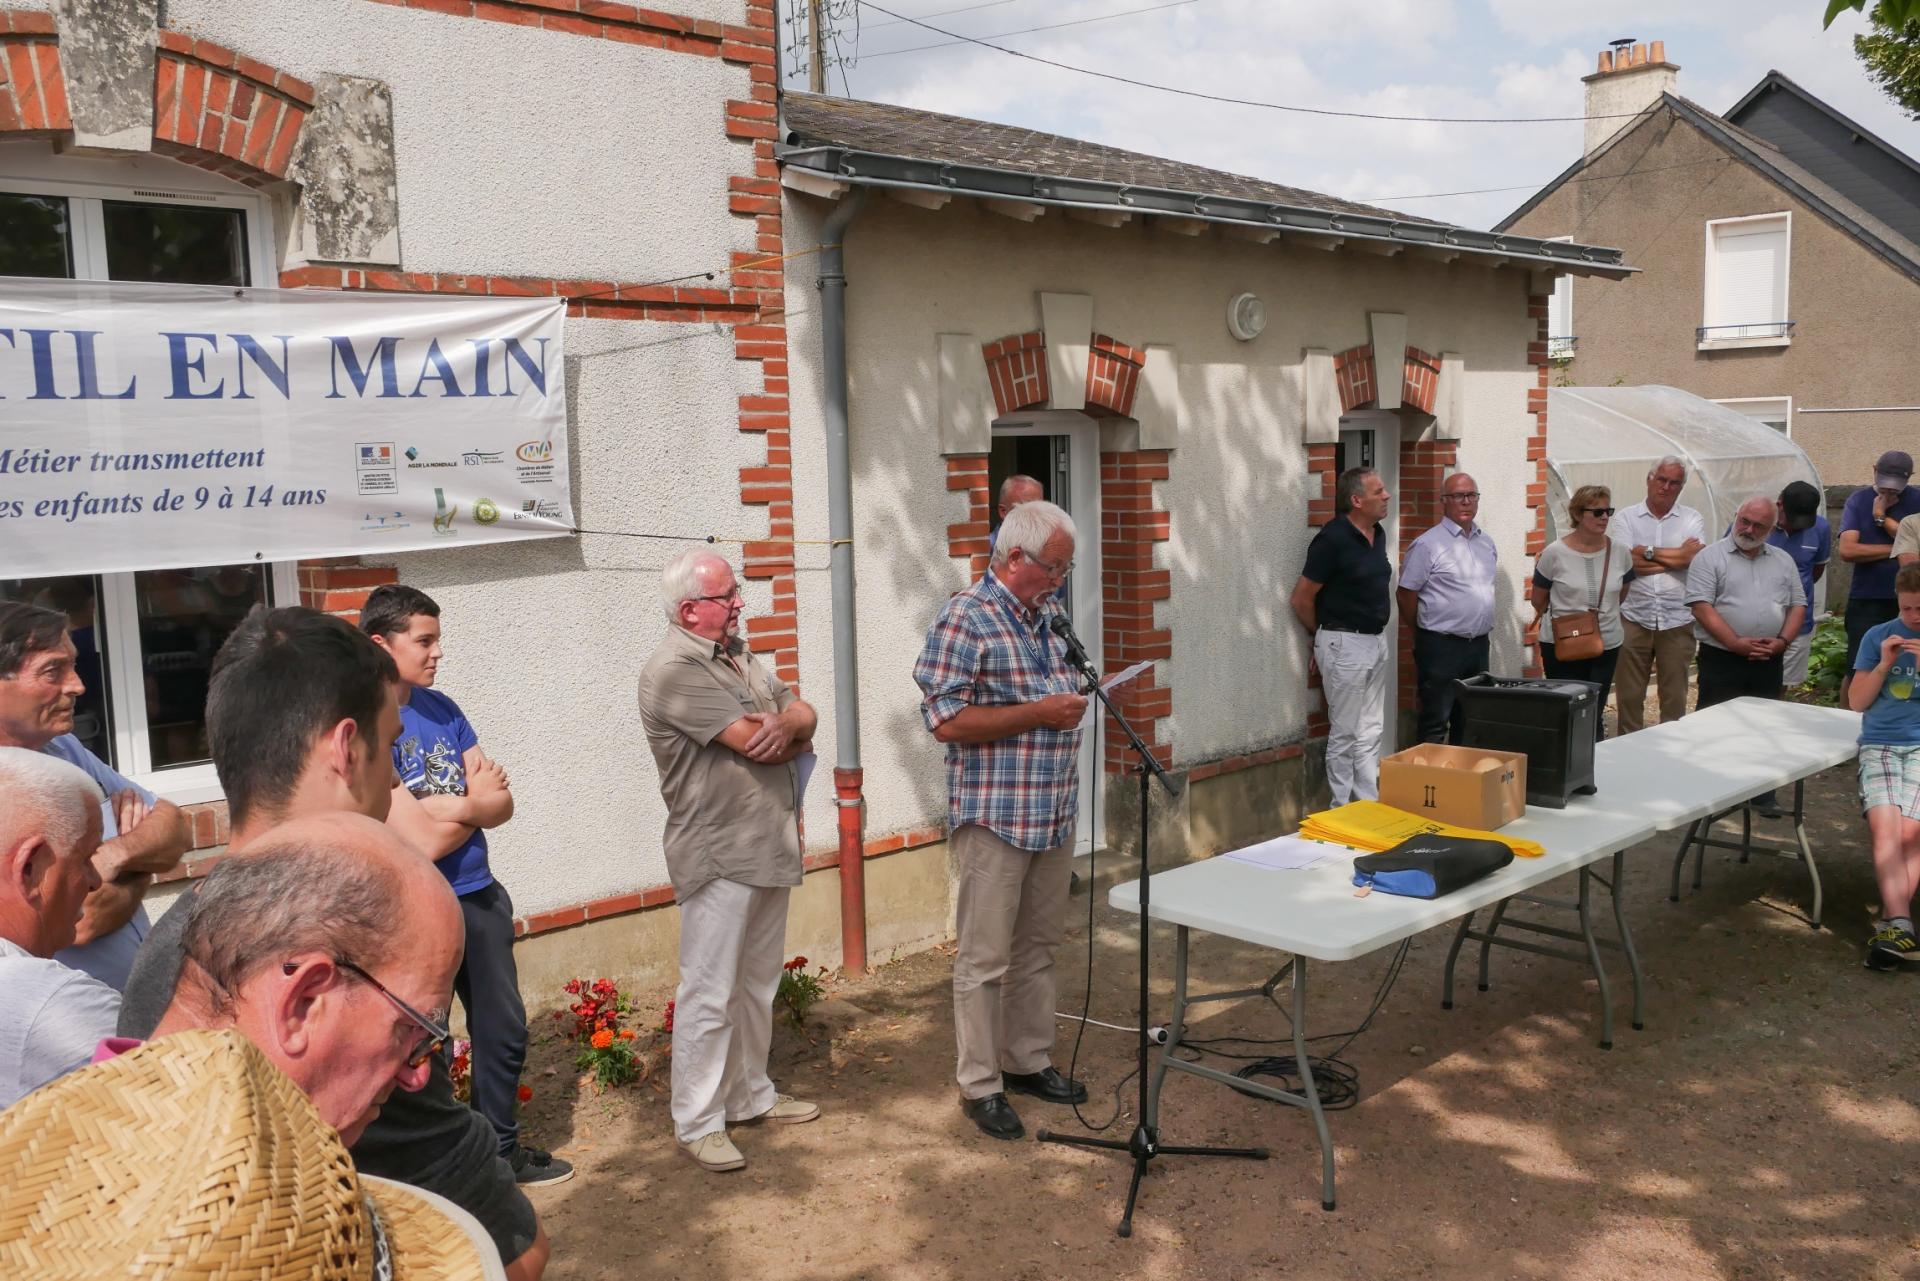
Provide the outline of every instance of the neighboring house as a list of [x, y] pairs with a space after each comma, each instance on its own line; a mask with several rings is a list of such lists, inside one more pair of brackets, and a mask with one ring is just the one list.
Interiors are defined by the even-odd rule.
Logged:
[[[925, 876], [944, 887], [942, 751], [921, 726], [910, 668], [924, 629], [948, 596], [984, 570], [993, 486], [1013, 469], [1038, 475], [1082, 530], [1070, 608], [1104, 671], [1154, 661], [1122, 703], [1161, 758], [1190, 784], [1161, 816], [1155, 853], [1176, 860], [1284, 830], [1316, 796], [1325, 725], [1307, 670], [1308, 643], [1286, 605], [1312, 532], [1332, 516], [1332, 480], [1342, 464], [1374, 463], [1396, 496], [1391, 549], [1437, 522], [1438, 483], [1455, 467], [1475, 475], [1502, 562], [1493, 660], [1505, 672], [1521, 669], [1527, 575], [1544, 533], [1547, 297], [1557, 274], [1616, 279], [1629, 273], [1619, 252], [1451, 227], [1298, 189], [1024, 129], [881, 104], [786, 94], [781, 153], [791, 249], [820, 241], [824, 220], [864, 197], [844, 233], [862, 716], [868, 833], [926, 832]], [[1081, 840], [1096, 821], [1102, 843], [1126, 849], [1137, 841], [1137, 804], [1122, 745], [1109, 735], [1101, 748], [1105, 806], [1083, 805]], [[823, 319], [802, 279], [817, 269], [809, 257], [789, 269], [797, 387], [818, 388]], [[797, 483], [818, 484], [819, 394], [794, 402]], [[825, 613], [802, 596], [802, 668], [827, 640]], [[1097, 767], [1089, 744], [1082, 780]]]
[[1911, 449], [1920, 437], [1920, 365], [1912, 357], [1910, 336], [1920, 329], [1920, 164], [1773, 70], [1722, 116], [1675, 94], [1678, 71], [1657, 42], [1599, 54], [1599, 69], [1587, 78], [1586, 154], [1501, 223], [1499, 230], [1622, 246], [1641, 273], [1626, 281], [1563, 282], [1553, 295], [1551, 337], [1557, 384], [1666, 384], [1715, 400], [1791, 434], [1830, 486], [1866, 483], [1872, 462], [1885, 448]]

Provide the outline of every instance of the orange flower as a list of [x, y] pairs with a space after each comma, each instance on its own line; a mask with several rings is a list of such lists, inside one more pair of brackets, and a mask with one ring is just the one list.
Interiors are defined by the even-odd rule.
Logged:
[[596, 1049], [606, 1049], [611, 1046], [614, 1034], [611, 1030], [603, 1029], [594, 1033], [591, 1039], [592, 1046]]
[[636, 1032], [631, 1029], [623, 1029], [618, 1034], [618, 1039], [625, 1041], [631, 1041], [636, 1039]]

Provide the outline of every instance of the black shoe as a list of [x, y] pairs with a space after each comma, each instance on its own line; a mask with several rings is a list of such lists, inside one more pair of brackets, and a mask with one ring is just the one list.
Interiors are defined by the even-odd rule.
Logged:
[[1022, 1138], [1025, 1132], [1021, 1120], [1003, 1093], [995, 1093], [979, 1099], [962, 1099], [962, 1109], [982, 1132], [992, 1138], [1011, 1141]]
[[1753, 799], [1749, 803], [1754, 812], [1766, 819], [1780, 819], [1786, 817], [1786, 812], [1780, 805], [1774, 792], [1769, 792]]
[[1911, 931], [1887, 922], [1871, 937], [1864, 959], [1866, 968], [1877, 970], [1898, 970], [1920, 961], [1920, 942]]
[[1028, 1074], [1002, 1072], [1005, 1089], [1039, 1098], [1045, 1101], [1062, 1104], [1076, 1104], [1086, 1102], [1088, 1097], [1087, 1089], [1081, 1083], [1067, 1079], [1050, 1065], [1039, 1072]]
[[575, 1171], [569, 1162], [553, 1156], [545, 1150], [524, 1146], [517, 1146], [508, 1158], [517, 1184], [523, 1186], [550, 1184], [563, 1182], [572, 1178]]

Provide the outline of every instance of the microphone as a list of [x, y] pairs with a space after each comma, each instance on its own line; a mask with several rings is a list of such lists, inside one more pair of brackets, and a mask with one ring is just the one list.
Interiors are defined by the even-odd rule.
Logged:
[[1097, 683], [1097, 675], [1089, 657], [1064, 614], [1054, 614], [1048, 624], [1050, 630], [1063, 641], [1069, 662]]

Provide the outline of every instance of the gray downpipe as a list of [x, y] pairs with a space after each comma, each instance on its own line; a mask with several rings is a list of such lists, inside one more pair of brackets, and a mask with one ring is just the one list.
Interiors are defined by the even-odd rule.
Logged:
[[867, 191], [857, 188], [834, 207], [823, 226], [818, 286], [821, 292], [823, 387], [827, 453], [833, 645], [834, 649], [836, 753], [834, 776], [837, 809], [843, 970], [854, 976], [866, 969], [862, 787], [860, 737], [848, 397], [844, 235], [865, 204]]

